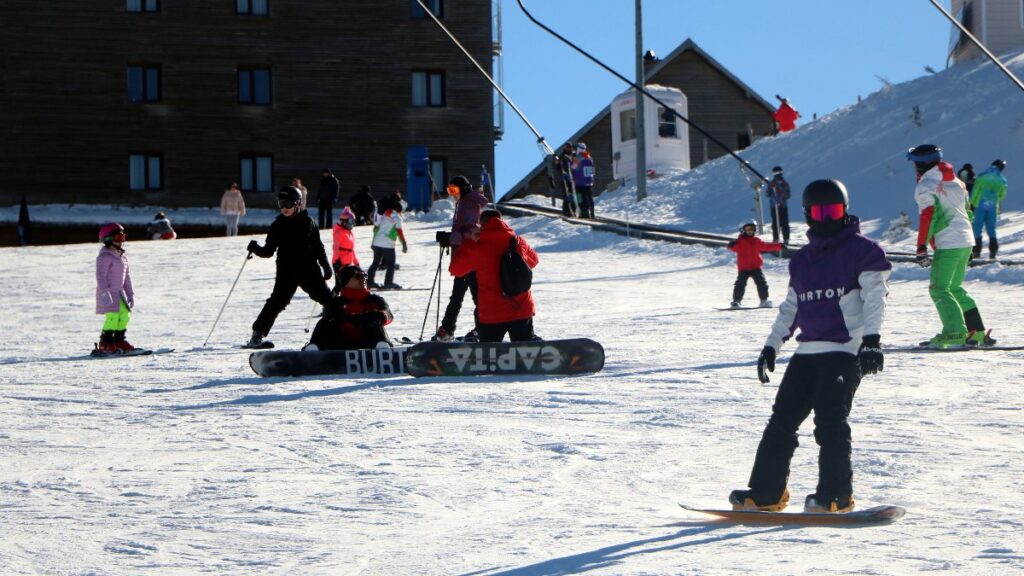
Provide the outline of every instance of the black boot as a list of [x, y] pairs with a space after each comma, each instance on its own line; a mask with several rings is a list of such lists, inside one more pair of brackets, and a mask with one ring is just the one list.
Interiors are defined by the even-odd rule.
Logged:
[[999, 245], [998, 241], [994, 238], [990, 238], [989, 245], [990, 259], [995, 260], [998, 251]]
[[975, 237], [975, 243], [971, 255], [971, 259], [979, 258], [981, 253], [982, 247], [982, 237]]
[[107, 354], [115, 353], [117, 349], [114, 340], [114, 331], [108, 330], [103, 330], [101, 333], [99, 342], [97, 349], [99, 352]]
[[965, 323], [968, 332], [967, 345], [973, 345], [991, 346], [997, 343], [989, 334], [985, 327], [978, 308], [974, 308], [963, 312]]

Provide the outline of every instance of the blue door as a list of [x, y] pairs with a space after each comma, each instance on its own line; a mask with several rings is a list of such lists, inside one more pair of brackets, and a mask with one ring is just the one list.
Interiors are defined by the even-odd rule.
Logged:
[[428, 148], [421, 146], [412, 146], [407, 149], [407, 191], [406, 196], [409, 210], [428, 211], [431, 205], [431, 192], [430, 179], [428, 174], [429, 166]]

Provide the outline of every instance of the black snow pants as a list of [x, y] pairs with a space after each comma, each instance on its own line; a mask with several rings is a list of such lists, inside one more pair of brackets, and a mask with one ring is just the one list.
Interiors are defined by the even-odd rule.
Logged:
[[479, 326], [477, 305], [478, 299], [478, 286], [475, 272], [464, 276], [454, 278], [450, 298], [440, 325], [448, 334], [454, 334], [464, 298], [467, 290], [470, 292], [474, 306], [474, 330]]
[[265, 336], [268, 335], [277, 317], [289, 304], [297, 289], [300, 288], [319, 304], [324, 305], [331, 296], [331, 292], [318, 265], [314, 264], [300, 267], [282, 266], [278, 265], [274, 285], [271, 296], [267, 299], [261, 311], [252, 326], [253, 330]]
[[765, 277], [761, 269], [753, 270], [740, 270], [735, 281], [732, 300], [735, 302], [740, 302], [744, 296], [748, 279], [753, 278], [759, 297], [762, 301], [768, 298], [769, 294], [768, 287]]
[[752, 490], [767, 494], [781, 494], [788, 484], [791, 460], [798, 443], [797, 429], [810, 413], [814, 411], [814, 436], [819, 448], [817, 494], [828, 496], [852, 495], [851, 430], [847, 422], [855, 394], [860, 382], [860, 369], [856, 355], [843, 352], [830, 352], [819, 354], [794, 354], [789, 362], [775, 399], [771, 416], [758, 447], [749, 485]]

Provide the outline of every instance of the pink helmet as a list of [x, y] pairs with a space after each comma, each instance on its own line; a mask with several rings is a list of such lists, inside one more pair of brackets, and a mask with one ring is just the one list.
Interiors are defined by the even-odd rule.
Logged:
[[124, 236], [125, 230], [123, 226], [115, 222], [111, 222], [102, 226], [99, 232], [99, 239], [102, 244], [107, 244], [111, 242], [115, 236], [120, 235]]
[[342, 211], [339, 217], [339, 220], [356, 220], [356, 216], [352, 210], [349, 206], [345, 206]]

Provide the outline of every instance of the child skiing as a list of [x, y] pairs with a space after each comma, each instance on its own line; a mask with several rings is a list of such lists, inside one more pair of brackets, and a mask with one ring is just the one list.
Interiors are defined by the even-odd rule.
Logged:
[[[399, 202], [389, 202], [389, 204], [381, 214], [374, 215], [374, 235], [371, 245], [373, 252], [373, 260], [368, 270], [368, 281], [370, 287], [380, 289], [401, 289], [401, 286], [393, 282], [396, 260], [395, 242], [400, 239], [403, 253], [408, 252], [408, 246], [402, 228], [403, 219], [401, 214], [402, 208]], [[385, 270], [385, 279], [383, 287], [375, 282], [375, 274], [382, 265]]]
[[303, 350], [348, 350], [373, 348], [392, 345], [384, 327], [392, 322], [393, 316], [387, 303], [381, 296], [369, 293], [367, 282], [367, 274], [358, 265], [349, 265], [342, 268], [337, 275], [341, 287], [339, 295], [332, 297], [324, 307], [324, 315], [315, 327], [309, 345]]
[[269, 333], [279, 313], [285, 309], [298, 288], [302, 288], [313, 300], [323, 305], [330, 297], [330, 289], [325, 282], [332, 277], [332, 271], [316, 224], [305, 210], [300, 210], [301, 193], [297, 188], [289, 186], [281, 189], [278, 194], [280, 213], [271, 225], [263, 247], [253, 240], [248, 244], [248, 251], [262, 258], [268, 258], [277, 253], [275, 282], [272, 292], [252, 326], [253, 333], [245, 348], [273, 347], [263, 340]]
[[760, 307], [767, 308], [772, 306], [769, 296], [768, 286], [762, 270], [763, 262], [762, 252], [782, 251], [783, 245], [775, 242], [769, 243], [762, 241], [756, 234], [757, 224], [753, 220], [749, 220], [740, 227], [740, 234], [736, 240], [728, 242], [728, 248], [737, 254], [737, 262], [738, 274], [734, 285], [731, 308], [739, 308], [744, 295], [748, 279], [753, 278], [760, 298]]
[[337, 283], [334, 290], [335, 293], [340, 292], [344, 285], [339, 274], [342, 268], [349, 265], [360, 266], [355, 250], [355, 238], [353, 230], [356, 222], [356, 217], [350, 206], [345, 206], [333, 228], [332, 266], [334, 270]]
[[982, 250], [982, 230], [984, 229], [989, 239], [989, 254], [991, 260], [995, 260], [998, 252], [999, 245], [996, 233], [996, 228], [1001, 207], [1007, 191], [1007, 181], [1003, 173], [1007, 163], [1000, 159], [993, 161], [990, 167], [977, 177], [973, 191], [970, 195], [970, 204], [974, 212], [973, 229], [975, 242], [972, 254], [972, 258], [979, 258]]
[[125, 230], [119, 223], [108, 223], [100, 228], [99, 239], [103, 246], [96, 259], [96, 313], [105, 315], [99, 343], [96, 348], [96, 354], [102, 355], [132, 352], [135, 348], [124, 338], [134, 304], [134, 294], [129, 266], [123, 245], [126, 239]]
[[805, 499], [805, 512], [842, 512], [854, 509], [851, 458], [851, 432], [847, 420], [861, 376], [882, 371], [884, 360], [879, 336], [884, 314], [890, 265], [880, 245], [859, 234], [859, 220], [848, 212], [848, 196], [844, 185], [836, 180], [818, 180], [809, 184], [802, 195], [809, 242], [791, 258], [789, 289], [758, 360], [758, 378], [763, 383], [768, 382], [767, 372], [774, 371], [776, 353], [799, 327], [798, 346], [790, 360], [777, 393], [769, 421], [760, 440], [747, 490], [734, 490], [729, 497], [734, 509], [777, 511], [785, 508], [789, 500], [788, 481], [792, 456], [798, 444], [797, 430], [813, 408], [816, 440], [819, 446], [817, 489]]
[[[967, 193], [964, 184], [955, 176], [952, 165], [942, 161], [942, 149], [932, 144], [923, 144], [907, 151], [907, 158], [914, 162], [917, 180], [914, 196], [920, 211], [920, 216], [916, 260], [923, 267], [931, 266], [929, 291], [943, 326], [940, 333], [922, 344], [930, 347], [945, 348], [967, 345], [994, 345], [995, 341], [986, 330], [977, 305], [962, 285], [975, 239], [967, 209]], [[928, 257], [928, 244], [934, 248], [933, 257]], [[976, 181], [975, 190], [979, 189]]]

